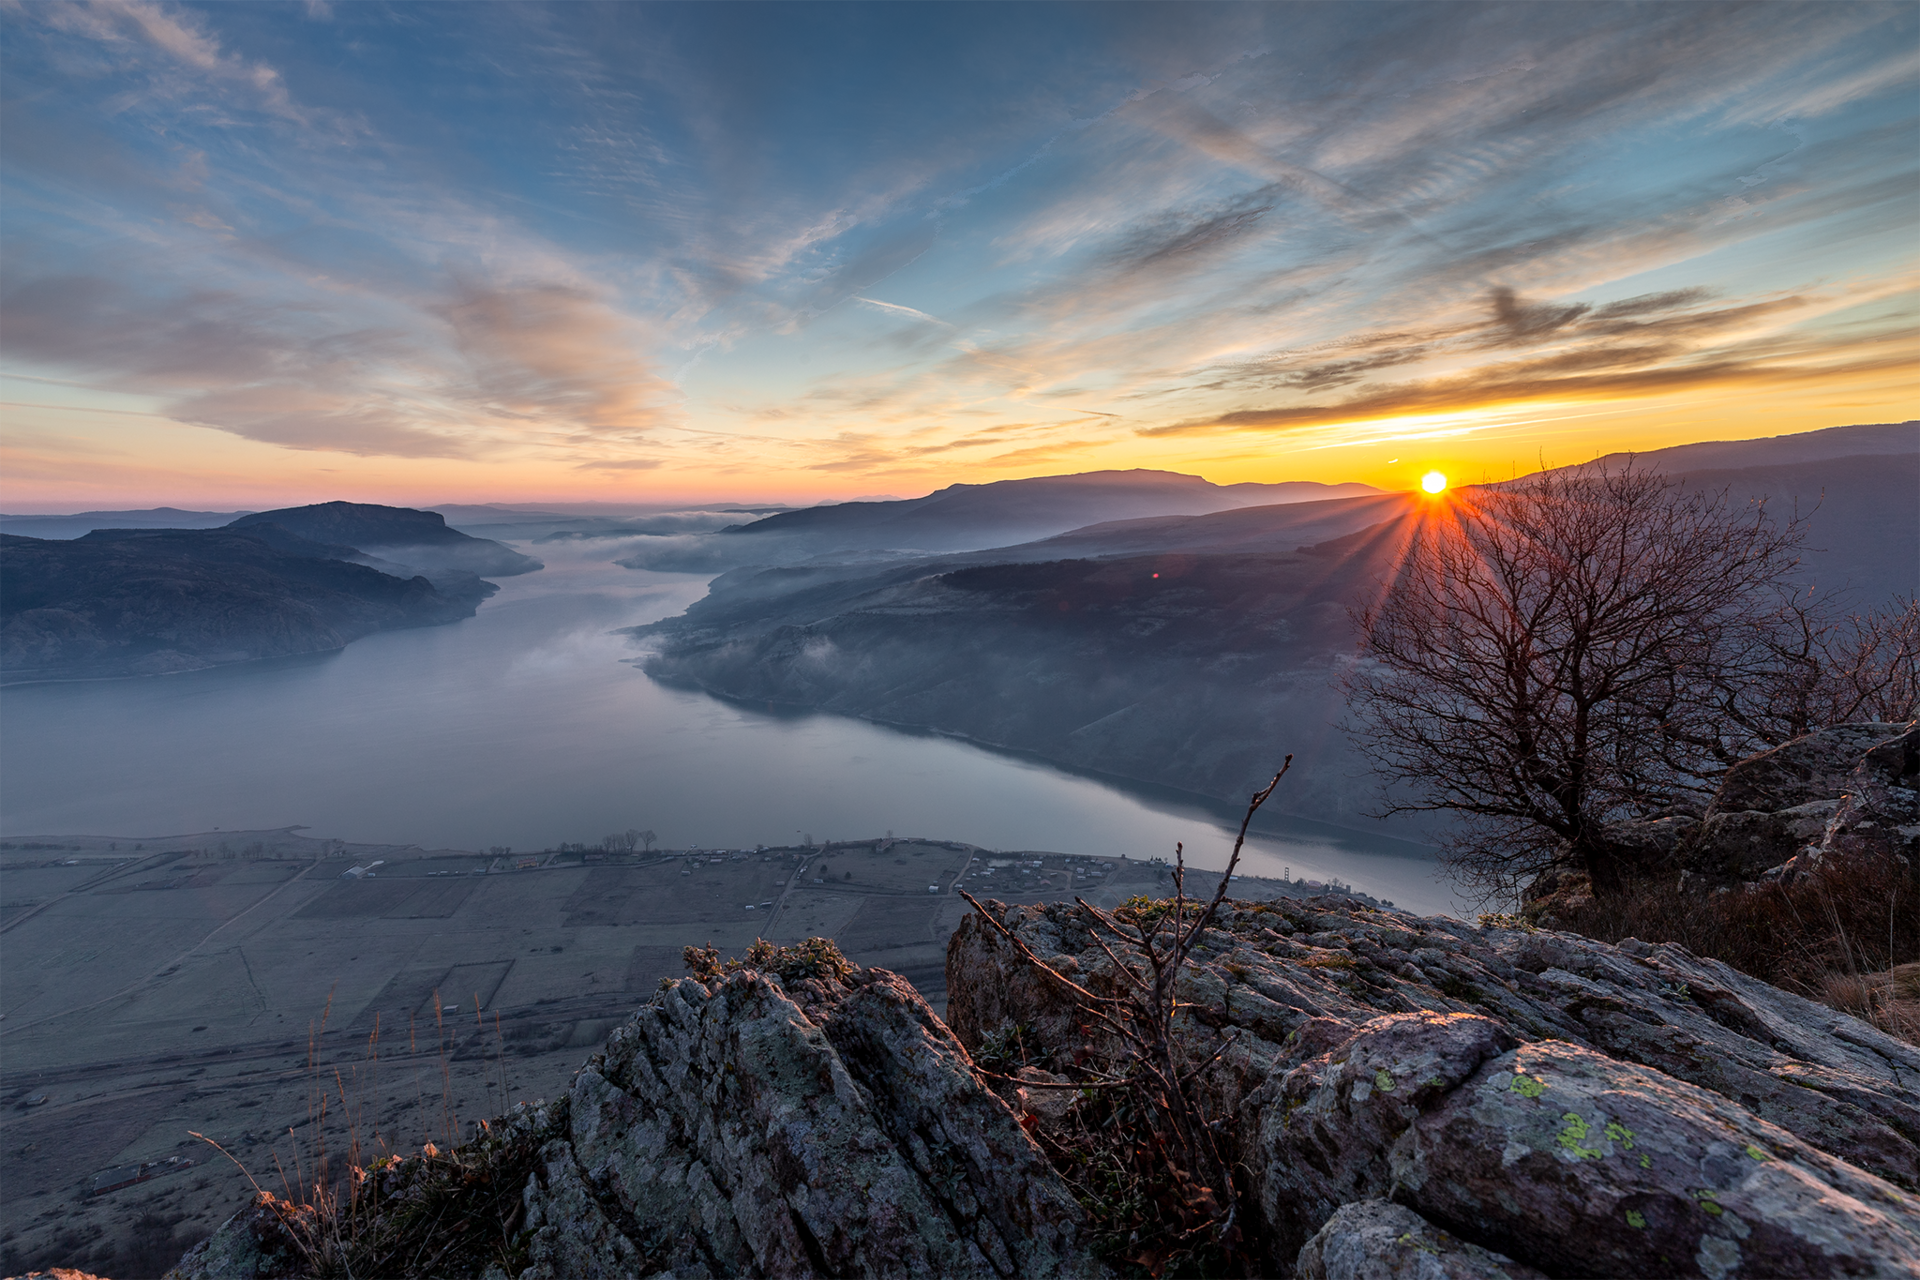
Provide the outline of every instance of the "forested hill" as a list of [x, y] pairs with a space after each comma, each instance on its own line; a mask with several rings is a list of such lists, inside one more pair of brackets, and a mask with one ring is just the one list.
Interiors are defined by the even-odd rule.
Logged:
[[541, 569], [543, 563], [492, 540], [473, 537], [449, 527], [438, 512], [369, 504], [331, 502], [255, 513], [238, 518], [226, 527], [243, 531], [260, 525], [277, 525], [297, 535], [318, 542], [346, 544], [372, 556], [399, 563], [432, 576], [440, 572], [457, 571], [492, 577], [511, 576]]
[[[1339, 668], [1355, 651], [1348, 615], [1397, 561], [1405, 519], [1421, 502], [1410, 494], [1374, 496], [1112, 523], [1002, 550], [903, 561], [734, 571], [683, 616], [645, 629], [658, 646], [643, 668], [658, 679], [761, 705], [806, 707], [960, 735], [1100, 774], [1163, 785], [1223, 800], [1241, 800], [1269, 776], [1279, 755], [1295, 751], [1297, 782], [1278, 803], [1296, 816], [1361, 823], [1374, 802], [1370, 768], [1340, 730]], [[1822, 586], [1848, 584], [1865, 604], [1920, 590], [1920, 428], [1912, 452], [1856, 453], [1845, 433], [1821, 433], [1840, 456], [1690, 474], [1687, 483], [1729, 488], [1736, 505], [1760, 495], [1783, 514], [1812, 511], [1802, 575]], [[1780, 450], [1778, 441], [1760, 441], [1755, 457]], [[1720, 451], [1714, 461], [1737, 464], [1739, 453]]]
[[244, 529], [98, 531], [76, 540], [47, 540], [0, 534], [0, 675], [6, 682], [171, 673], [250, 659], [331, 650], [375, 631], [436, 624], [470, 617], [494, 588], [470, 574], [446, 575], [438, 585], [423, 576], [399, 576], [347, 560], [356, 548], [311, 542], [272, 523]]

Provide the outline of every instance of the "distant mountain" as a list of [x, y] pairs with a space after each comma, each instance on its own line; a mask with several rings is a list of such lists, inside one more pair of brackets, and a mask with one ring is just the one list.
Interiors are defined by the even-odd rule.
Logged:
[[46, 539], [77, 538], [95, 529], [106, 528], [162, 528], [187, 529], [219, 527], [253, 513], [246, 511], [212, 512], [161, 507], [148, 509], [81, 512], [69, 515], [0, 515], [0, 532]]
[[753, 536], [804, 534], [840, 545], [870, 548], [897, 546], [937, 551], [984, 545], [981, 539], [1042, 537], [1095, 522], [1174, 514], [1197, 514], [1233, 508], [1380, 492], [1367, 485], [1306, 483], [1216, 485], [1199, 477], [1161, 471], [1131, 470], [953, 485], [922, 498], [881, 502], [852, 502], [781, 512], [732, 531]]
[[[1158, 784], [1228, 801], [1244, 801], [1289, 750], [1298, 757], [1282, 811], [1335, 822], [1362, 823], [1373, 790], [1367, 763], [1340, 731], [1336, 670], [1353, 643], [1346, 611], [1385, 576], [1404, 541], [1403, 521], [1425, 501], [1414, 494], [1371, 495], [1101, 523], [1020, 545], [940, 556], [738, 570], [722, 575], [685, 615], [640, 629], [658, 645], [643, 667], [657, 679], [752, 703], [807, 707], [966, 737], [1100, 774]], [[1824, 586], [1848, 582], [1865, 602], [1920, 590], [1920, 432], [1869, 427], [1729, 445], [1657, 451], [1640, 458], [1690, 484], [1729, 489], [1736, 501], [1764, 495], [1781, 514], [1815, 507], [1803, 572]], [[1710, 469], [1674, 466], [1703, 458], [1722, 464]]]
[[1748, 440], [1695, 443], [1642, 452], [1636, 455], [1621, 453], [1610, 454], [1584, 466], [1617, 466], [1632, 457], [1668, 472], [1779, 466], [1863, 455], [1888, 455], [1920, 452], [1920, 419], [1893, 424], [1861, 424]]
[[1920, 447], [1914, 452], [1844, 456], [1784, 464], [1681, 471], [1676, 475], [1689, 484], [1712, 490], [1726, 489], [1733, 498], [1767, 499], [1770, 510], [1783, 520], [1797, 513], [1807, 516], [1810, 534], [1802, 554], [1800, 576], [1820, 587], [1849, 588], [1867, 598], [1880, 599], [1894, 593], [1920, 593]]
[[542, 563], [489, 539], [475, 538], [447, 526], [444, 516], [436, 512], [368, 504], [333, 502], [248, 514], [225, 527], [240, 530], [263, 524], [274, 524], [302, 538], [321, 543], [342, 544], [429, 575], [451, 571], [494, 577], [518, 575], [543, 568]]
[[104, 530], [73, 540], [46, 540], [0, 534], [0, 678], [9, 683], [33, 680], [172, 673], [256, 658], [333, 650], [374, 631], [448, 622], [471, 616], [492, 586], [465, 575], [466, 591], [438, 588], [423, 577], [401, 578], [328, 555], [345, 547], [318, 546], [269, 525], [253, 530]]
[[784, 511], [710, 535], [665, 538], [642, 545], [619, 563], [634, 568], [715, 572], [734, 566], [793, 564], [824, 556], [955, 552], [1023, 543], [1101, 522], [1171, 515], [1193, 515], [1250, 506], [1314, 501], [1380, 493], [1369, 485], [1307, 482], [1217, 485], [1198, 477], [1163, 471], [1132, 470], [954, 485], [916, 499], [848, 502]]

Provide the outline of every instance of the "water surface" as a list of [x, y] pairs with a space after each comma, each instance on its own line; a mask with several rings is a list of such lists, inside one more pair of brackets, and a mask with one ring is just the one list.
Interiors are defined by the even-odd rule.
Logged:
[[[454, 625], [373, 635], [332, 654], [261, 662], [169, 677], [21, 686], [0, 693], [0, 831], [9, 836], [62, 833], [139, 836], [303, 825], [315, 836], [438, 847], [535, 849], [648, 827], [669, 847], [729, 847], [898, 834], [963, 840], [990, 848], [1162, 856], [1183, 840], [1197, 865], [1222, 866], [1231, 840], [1224, 809], [1121, 787], [932, 735], [915, 735], [829, 715], [772, 715], [654, 684], [630, 665], [635, 643], [613, 630], [677, 613], [705, 593], [706, 577], [628, 571], [605, 563], [605, 550], [579, 552], [548, 544], [537, 548], [547, 570], [507, 580], [475, 618]], [[1320, 824], [1282, 820], [1250, 842], [1248, 872], [1343, 881], [1417, 911], [1461, 910], [1418, 845]]]

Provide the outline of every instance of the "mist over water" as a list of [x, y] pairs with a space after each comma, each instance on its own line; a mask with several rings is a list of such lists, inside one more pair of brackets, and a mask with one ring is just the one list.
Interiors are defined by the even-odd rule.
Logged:
[[[369, 636], [336, 653], [248, 664], [171, 677], [21, 686], [0, 691], [0, 829], [8, 837], [62, 833], [139, 836], [304, 825], [313, 836], [437, 847], [534, 849], [650, 827], [667, 847], [730, 847], [897, 834], [961, 840], [991, 848], [1165, 857], [1180, 840], [1197, 866], [1223, 866], [1232, 836], [1225, 811], [1128, 790], [961, 743], [822, 714], [772, 715], [658, 685], [624, 662], [641, 651], [613, 630], [675, 614], [705, 593], [705, 576], [638, 571], [609, 565], [609, 546], [546, 543], [537, 549], [548, 569], [500, 581], [501, 592], [463, 623]], [[1413, 911], [1466, 913], [1416, 844], [1282, 818], [1249, 841], [1248, 873], [1342, 880]]]

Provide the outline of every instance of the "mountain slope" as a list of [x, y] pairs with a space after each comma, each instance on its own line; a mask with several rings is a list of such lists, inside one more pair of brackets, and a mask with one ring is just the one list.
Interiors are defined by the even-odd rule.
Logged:
[[111, 531], [65, 542], [0, 534], [0, 668], [6, 682], [178, 672], [255, 658], [331, 650], [374, 631], [441, 623], [471, 616], [490, 588], [454, 595], [419, 577], [404, 579], [322, 554], [339, 548], [296, 545], [290, 534], [223, 530]]
[[[658, 646], [643, 668], [656, 678], [747, 701], [801, 706], [956, 734], [1089, 771], [1177, 788], [1222, 800], [1245, 799], [1292, 750], [1300, 783], [1279, 802], [1290, 814], [1338, 822], [1361, 822], [1373, 799], [1368, 764], [1336, 728], [1342, 712], [1335, 679], [1353, 644], [1346, 613], [1383, 579], [1404, 539], [1404, 521], [1428, 504], [1415, 495], [1380, 495], [1108, 523], [1023, 545], [890, 563], [832, 563], [727, 573], [683, 616], [642, 629]], [[1845, 433], [1824, 435], [1827, 456], [1803, 462], [1681, 473], [1685, 482], [1813, 511], [1803, 574], [1822, 586], [1850, 583], [1863, 604], [1920, 588], [1920, 452], [1880, 455], [1831, 451]], [[1755, 456], [1768, 457], [1779, 442], [1762, 441]]]
[[1198, 477], [1168, 472], [1132, 470], [954, 485], [919, 499], [885, 502], [852, 502], [779, 513], [730, 531], [741, 535], [804, 534], [840, 545], [868, 547], [901, 546], [936, 551], [983, 545], [980, 539], [1041, 537], [1094, 522], [1173, 514], [1198, 514], [1236, 507], [1349, 496], [1375, 491], [1359, 484], [1328, 485], [1311, 482], [1217, 486]]
[[1187, 516], [1248, 506], [1314, 501], [1378, 493], [1368, 485], [1304, 483], [1215, 485], [1197, 476], [1135, 469], [955, 485], [916, 499], [846, 503], [781, 512], [710, 535], [648, 540], [617, 563], [633, 568], [713, 572], [737, 566], [798, 564], [824, 556], [942, 554], [1028, 542], [1100, 522], [1163, 516]]
[[446, 526], [445, 517], [436, 512], [368, 504], [333, 502], [254, 513], [234, 521], [225, 527], [242, 531], [257, 525], [272, 524], [313, 542], [348, 545], [372, 556], [402, 564], [431, 576], [449, 571], [489, 576], [510, 576], [539, 570], [543, 563], [489, 539], [475, 538]]

